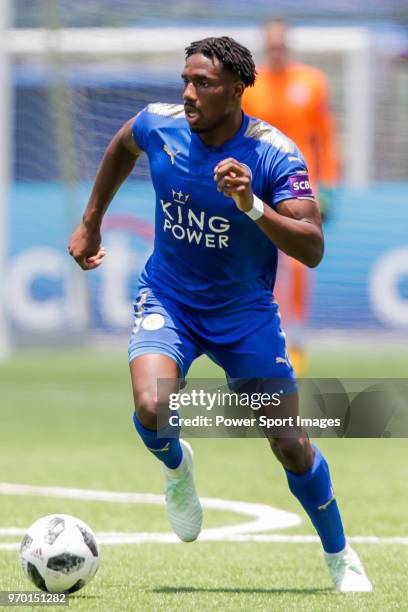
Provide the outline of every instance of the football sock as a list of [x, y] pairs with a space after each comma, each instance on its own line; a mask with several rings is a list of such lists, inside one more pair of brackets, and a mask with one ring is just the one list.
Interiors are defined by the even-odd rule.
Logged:
[[290, 490], [300, 502], [311, 520], [321, 540], [325, 553], [335, 553], [344, 549], [346, 545], [345, 537], [339, 509], [333, 491], [328, 464], [317, 447], [313, 446], [315, 453], [314, 462], [309, 471], [301, 475], [285, 470]]
[[[136, 429], [143, 441], [146, 447], [161, 461], [169, 468], [174, 469], [178, 467], [182, 460], [183, 454], [179, 439], [180, 431], [180, 426], [173, 426], [169, 424], [164, 428], [157, 431], [146, 429], [140, 422], [135, 412], [133, 414], [133, 421]], [[172, 411], [173, 418], [176, 413]]]

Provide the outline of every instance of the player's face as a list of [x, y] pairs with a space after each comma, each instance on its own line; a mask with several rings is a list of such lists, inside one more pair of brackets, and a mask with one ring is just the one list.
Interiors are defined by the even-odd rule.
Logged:
[[184, 82], [183, 97], [186, 118], [192, 131], [198, 133], [209, 132], [222, 125], [228, 115], [236, 110], [241, 98], [244, 87], [243, 83], [237, 80], [233, 74], [226, 70], [218, 59], [211, 59], [201, 54], [194, 54], [188, 58], [181, 76]]
[[287, 36], [288, 32], [287, 28], [284, 24], [272, 22], [265, 27], [265, 49], [268, 65], [271, 70], [275, 72], [283, 71], [289, 60], [289, 53], [287, 41]]

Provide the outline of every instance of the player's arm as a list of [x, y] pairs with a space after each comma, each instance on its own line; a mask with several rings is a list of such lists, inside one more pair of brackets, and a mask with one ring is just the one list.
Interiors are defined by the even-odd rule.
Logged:
[[89, 201], [84, 213], [82, 222], [71, 237], [69, 245], [69, 252], [83, 270], [90, 270], [99, 266], [102, 262], [105, 252], [101, 244], [101, 226], [104, 214], [118, 189], [129, 175], [142, 151], [135, 142], [132, 132], [132, 128], [135, 118], [132, 118], [117, 132], [109, 144], [105, 152], [101, 163], [98, 169]]
[[[322, 259], [324, 250], [324, 241], [319, 208], [315, 200], [303, 198], [294, 198], [279, 202], [275, 211], [270, 206], [265, 206], [264, 216], [259, 219], [258, 225], [280, 249], [309, 267], [316, 267]], [[276, 243], [272, 236], [274, 227], [278, 228], [280, 244]], [[268, 221], [272, 217], [272, 223]]]
[[[323, 256], [324, 242], [319, 209], [314, 199], [292, 198], [278, 203], [276, 210], [265, 205], [263, 215], [255, 221], [258, 226], [279, 249], [309, 267], [316, 267], [320, 262]], [[233, 198], [238, 208], [243, 212], [248, 212], [253, 208], [254, 200], [251, 183], [251, 175], [248, 167], [230, 158], [219, 163], [215, 169], [215, 174], [214, 178], [217, 183], [217, 188], [227, 196]]]

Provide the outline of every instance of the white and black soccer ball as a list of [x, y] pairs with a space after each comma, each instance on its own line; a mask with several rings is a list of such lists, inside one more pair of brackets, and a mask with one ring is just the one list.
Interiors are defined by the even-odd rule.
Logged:
[[94, 577], [99, 565], [99, 548], [94, 533], [86, 523], [72, 516], [64, 514], [52, 514], [44, 517], [33, 523], [26, 533], [21, 543], [20, 549], [21, 561], [23, 570], [31, 581], [40, 589], [52, 593], [72, 593], [80, 589]]

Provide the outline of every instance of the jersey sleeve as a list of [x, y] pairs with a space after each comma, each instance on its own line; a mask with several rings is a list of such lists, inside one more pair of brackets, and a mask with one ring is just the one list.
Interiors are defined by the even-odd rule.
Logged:
[[274, 161], [273, 167], [270, 172], [272, 201], [271, 204], [274, 209], [280, 201], [296, 198], [303, 199], [314, 199], [314, 197], [305, 160], [299, 151], [296, 150], [292, 153], [280, 152]]
[[151, 128], [148, 107], [144, 107], [136, 116], [133, 123], [132, 130], [133, 137], [137, 146], [141, 149], [146, 152], [148, 147], [148, 141], [149, 133]]

